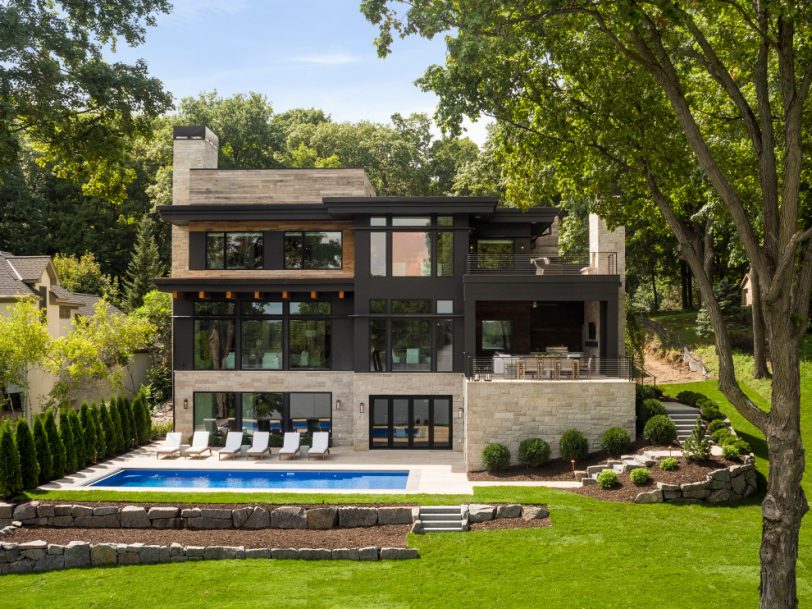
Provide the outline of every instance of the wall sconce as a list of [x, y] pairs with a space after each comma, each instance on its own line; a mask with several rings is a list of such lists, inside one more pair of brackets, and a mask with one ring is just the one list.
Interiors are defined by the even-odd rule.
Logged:
[[189, 406], [189, 402], [188, 398], [184, 398], [183, 403], [183, 408], [184, 410], [188, 410]]
[[311, 291], [310, 293], [310, 297], [312, 300], [316, 300], [318, 297], [318, 293], [315, 291]]
[[335, 403], [335, 410], [338, 411], [341, 409], [341, 400], [339, 399], [337, 399]]
[[363, 401], [361, 403], [360, 401], [360, 406], [359, 410], [362, 415], [365, 411], [365, 405]]
[[228, 300], [232, 300], [234, 297], [234, 293], [230, 291], [227, 291], [226, 294], [226, 299]]
[[202, 291], [201, 291], [199, 292], [198, 293], [198, 299], [202, 300], [206, 299], [206, 293]]
[[474, 244], [469, 244], [469, 253], [474, 253], [475, 249], [475, 248]]
[[461, 406], [459, 409], [458, 407], [458, 414], [457, 418], [460, 419], [462, 419], [464, 414], [464, 410]]
[[288, 291], [284, 290], [282, 292], [282, 298], [283, 300], [287, 300], [288, 298]]
[[339, 291], [338, 296], [340, 300], [344, 300], [345, 298], [345, 292], [343, 291]]
[[526, 250], [526, 245], [523, 243], [521, 243], [519, 247], [519, 249], [520, 253], [524, 254]]
[[255, 300], [260, 300], [261, 298], [261, 294], [259, 291], [255, 291], [253, 296]]

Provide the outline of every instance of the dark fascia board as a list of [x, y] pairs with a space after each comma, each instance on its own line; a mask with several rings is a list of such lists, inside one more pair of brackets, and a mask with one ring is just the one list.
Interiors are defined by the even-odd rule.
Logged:
[[562, 217], [566, 215], [562, 210], [554, 207], [549, 207], [535, 206], [527, 209], [511, 208], [497, 208], [488, 218], [488, 223], [524, 223], [528, 222], [549, 224], [553, 222], [556, 217]]
[[158, 210], [164, 220], [176, 225], [185, 225], [192, 221], [228, 221], [251, 220], [329, 220], [333, 219], [323, 204], [303, 204], [209, 204], [175, 205], [158, 206]]
[[498, 203], [498, 197], [459, 197], [425, 196], [423, 197], [324, 197], [323, 201], [329, 213], [333, 216], [351, 216], [357, 214], [384, 214], [391, 213], [398, 214], [435, 213], [452, 214], [457, 213], [480, 214], [491, 214]]
[[617, 297], [621, 284], [619, 275], [592, 275], [552, 276], [477, 274], [466, 274], [463, 278], [465, 299], [506, 301], [515, 300], [603, 300]]
[[354, 291], [354, 281], [346, 278], [332, 280], [324, 279], [278, 279], [274, 278], [264, 279], [176, 278], [159, 278], [154, 280], [155, 285], [162, 291], [171, 292], [223, 292], [227, 291], [240, 292], [249, 292], [258, 291], [262, 292], [293, 291], [307, 291], [328, 292], [343, 291], [350, 292]]

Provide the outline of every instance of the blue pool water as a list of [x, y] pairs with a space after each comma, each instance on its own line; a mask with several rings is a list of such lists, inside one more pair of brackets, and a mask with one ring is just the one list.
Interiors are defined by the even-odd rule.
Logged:
[[129, 488], [212, 488], [235, 489], [344, 489], [348, 490], [371, 489], [402, 490], [406, 488], [409, 471], [347, 471], [303, 470], [252, 471], [248, 470], [182, 470], [148, 469], [121, 469], [111, 475], [91, 483], [90, 486]]

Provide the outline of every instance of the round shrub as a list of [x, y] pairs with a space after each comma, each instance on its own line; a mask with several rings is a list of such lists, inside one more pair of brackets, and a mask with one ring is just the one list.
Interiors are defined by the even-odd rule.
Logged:
[[733, 444], [727, 444], [722, 447], [722, 451], [724, 458], [730, 460], [737, 459], [739, 455], [739, 449]]
[[708, 421], [719, 420], [723, 420], [724, 416], [721, 412], [718, 406], [714, 403], [708, 403], [702, 405], [700, 411], [702, 419]]
[[676, 427], [670, 418], [665, 415], [654, 415], [646, 424], [643, 433], [645, 440], [651, 444], [656, 445], [669, 445], [676, 439], [677, 435]]
[[587, 457], [589, 450], [589, 444], [585, 435], [577, 429], [570, 429], [565, 431], [560, 440], [559, 446], [560, 450], [561, 458], [568, 461], [575, 460], [581, 460]]
[[746, 441], [741, 439], [737, 437], [732, 437], [722, 445], [722, 446], [724, 452], [724, 448], [729, 446], [737, 450], [739, 455], [748, 454], [751, 452], [751, 447]]
[[633, 483], [638, 486], [647, 484], [650, 480], [651, 477], [649, 469], [644, 467], [640, 467], [632, 470], [629, 475]]
[[659, 462], [659, 466], [661, 470], [666, 471], [676, 471], [679, 467], [677, 459], [672, 457], [668, 457]]
[[646, 399], [653, 398], [658, 398], [662, 396], [662, 392], [661, 388], [655, 385], [647, 385], [637, 384], [635, 387], [636, 402], [639, 403]]
[[711, 434], [711, 439], [718, 444], [723, 444], [725, 439], [732, 436], [731, 432], [726, 428], [718, 429]]
[[519, 463], [527, 467], [540, 467], [549, 461], [551, 450], [549, 444], [541, 438], [531, 438], [522, 441], [519, 446], [518, 457]]
[[603, 470], [598, 474], [597, 479], [598, 484], [604, 489], [610, 489], [618, 485], [618, 474], [613, 470]]
[[631, 440], [629, 434], [625, 429], [618, 427], [613, 427], [603, 433], [601, 446], [611, 457], [617, 457], [628, 451], [631, 444]]
[[637, 416], [638, 420], [638, 424], [644, 427], [648, 420], [657, 415], [662, 415], [666, 414], [666, 410], [662, 402], [655, 398], [647, 398], [642, 401], [638, 408]]
[[708, 432], [711, 433], [715, 432], [721, 429], [727, 429], [727, 425], [724, 420], [718, 419], [710, 421], [707, 427]]
[[507, 469], [510, 465], [510, 453], [508, 448], [502, 444], [492, 443], [488, 443], [484, 449], [482, 455], [482, 463], [486, 470], [491, 471]]
[[708, 399], [702, 394], [697, 392], [691, 391], [682, 391], [677, 394], [676, 399], [681, 403], [693, 406], [697, 406], [698, 401], [704, 399]]

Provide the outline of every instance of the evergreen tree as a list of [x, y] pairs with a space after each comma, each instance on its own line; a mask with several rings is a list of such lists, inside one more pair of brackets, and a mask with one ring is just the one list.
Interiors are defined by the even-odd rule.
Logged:
[[105, 459], [107, 454], [106, 436], [105, 434], [99, 405], [94, 404], [90, 409], [90, 420], [95, 438], [95, 461], [97, 462]]
[[103, 433], [105, 450], [104, 449], [105, 458], [110, 458], [116, 455], [116, 449], [117, 443], [115, 437], [115, 432], [110, 411], [106, 403], [102, 402], [99, 413], [100, 413], [101, 428]]
[[122, 430], [123, 443], [122, 452], [125, 452], [131, 449], [132, 445], [132, 415], [130, 407], [130, 402], [125, 396], [118, 399], [118, 407]]
[[117, 398], [113, 398], [109, 404], [108, 409], [111, 420], [113, 433], [113, 450], [115, 455], [122, 453], [124, 444], [123, 433], [119, 405], [119, 401]]
[[74, 473], [77, 469], [76, 438], [74, 437], [73, 430], [67, 419], [68, 417], [67, 410], [63, 409], [60, 414], [59, 419], [59, 433], [64, 447], [65, 455], [65, 476]]
[[153, 234], [152, 223], [148, 216], [144, 215], [140, 221], [132, 256], [128, 265], [123, 282], [124, 289], [123, 296], [124, 305], [127, 311], [131, 312], [142, 305], [144, 296], [154, 288], [153, 280], [163, 274], [163, 267], [160, 261], [159, 251]]
[[12, 498], [22, 491], [23, 485], [19, 455], [11, 428], [10, 424], [6, 423], [0, 426], [0, 496]]
[[34, 417], [34, 428], [33, 426], [34, 441], [39, 469], [39, 483], [42, 484], [48, 482], [53, 479], [53, 458], [50, 447], [46, 430], [41, 416]]
[[65, 447], [57, 427], [56, 420], [53, 410], [49, 410], [46, 415], [45, 422], [45, 429], [49, 446], [53, 460], [52, 479], [59, 479], [65, 476], [66, 472], [66, 460], [67, 460]]
[[67, 421], [71, 427], [74, 438], [76, 450], [76, 463], [77, 471], [83, 469], [87, 466], [87, 452], [86, 439], [81, 424], [78, 412], [72, 408], [67, 413]]
[[24, 490], [36, 488], [39, 482], [39, 467], [33, 434], [29, 425], [25, 418], [18, 418], [15, 432], [17, 449], [19, 454], [22, 479], [22, 486]]
[[79, 416], [79, 421], [84, 439], [85, 449], [86, 465], [95, 462], [96, 458], [96, 439], [92, 419], [92, 413], [90, 407], [87, 402], [83, 402], [80, 407]]
[[134, 399], [132, 403], [133, 413], [133, 417], [136, 428], [137, 440], [138, 445], [143, 445], [149, 442], [150, 438], [150, 431], [151, 421], [148, 407], [145, 396], [143, 392], [139, 392]]

